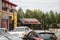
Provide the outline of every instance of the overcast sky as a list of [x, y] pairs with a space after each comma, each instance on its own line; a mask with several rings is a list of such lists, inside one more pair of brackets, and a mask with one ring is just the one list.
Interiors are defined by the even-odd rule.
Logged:
[[45, 12], [48, 11], [53, 10], [54, 12], [58, 11], [56, 12], [60, 12], [60, 0], [9, 0], [12, 2], [18, 5], [19, 6], [15, 9], [19, 9], [19, 7], [23, 7], [21, 8], [25, 11], [27, 9], [31, 9], [31, 10], [35, 9], [39, 9]]

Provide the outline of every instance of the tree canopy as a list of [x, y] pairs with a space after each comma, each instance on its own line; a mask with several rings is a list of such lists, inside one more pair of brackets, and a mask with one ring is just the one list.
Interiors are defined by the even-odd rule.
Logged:
[[41, 24], [44, 29], [48, 28], [46, 29], [51, 28], [58, 28], [60, 27], [56, 25], [60, 23], [60, 13], [54, 12], [52, 10], [49, 12], [47, 12], [45, 13], [38, 9], [37, 11], [37, 9], [33, 10], [31, 10], [27, 9], [25, 13], [23, 12], [22, 8], [19, 8], [17, 12], [17, 17], [20, 18], [34, 18], [38, 19], [41, 23]]

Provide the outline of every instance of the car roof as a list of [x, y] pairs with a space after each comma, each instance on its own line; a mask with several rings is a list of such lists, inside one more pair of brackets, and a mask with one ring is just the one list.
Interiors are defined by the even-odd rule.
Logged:
[[20, 27], [15, 27], [18, 28], [30, 28], [26, 26], [18, 26]]

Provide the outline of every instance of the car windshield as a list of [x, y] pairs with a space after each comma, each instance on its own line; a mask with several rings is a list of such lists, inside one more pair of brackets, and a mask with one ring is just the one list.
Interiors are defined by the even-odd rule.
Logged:
[[6, 33], [2, 35], [6, 36], [6, 38], [13, 40], [20, 40], [22, 39], [13, 35], [8, 34], [10, 33]]
[[7, 38], [1, 35], [0, 36], [0, 40], [9, 40]]
[[15, 28], [13, 31], [15, 32], [24, 31], [26, 29], [22, 28]]
[[55, 36], [54, 34], [50, 33], [40, 33], [38, 34], [40, 38], [47, 39], [49, 39]]
[[4, 30], [2, 29], [0, 29], [0, 32], [4, 32]]

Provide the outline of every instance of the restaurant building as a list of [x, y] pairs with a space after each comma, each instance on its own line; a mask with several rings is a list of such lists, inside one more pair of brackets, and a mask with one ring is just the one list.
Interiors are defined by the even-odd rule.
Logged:
[[17, 5], [13, 3], [9, 2], [9, 0], [0, 0], [0, 26], [1, 28], [5, 28], [9, 29], [14, 28], [17, 26], [17, 17], [16, 10], [15, 10]]

